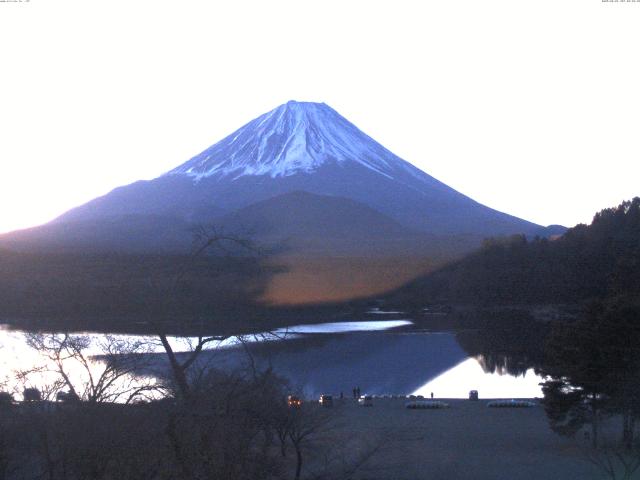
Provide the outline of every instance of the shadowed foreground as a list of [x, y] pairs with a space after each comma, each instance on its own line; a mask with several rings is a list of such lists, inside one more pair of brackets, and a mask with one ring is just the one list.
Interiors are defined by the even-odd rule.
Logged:
[[436, 410], [409, 410], [404, 407], [405, 399], [375, 399], [373, 408], [363, 408], [348, 400], [341, 407], [344, 420], [341, 433], [343, 438], [358, 437], [383, 439], [383, 445], [355, 477], [361, 479], [408, 479], [442, 480], [446, 479], [505, 480], [520, 479], [553, 480], [569, 478], [592, 479], [602, 478], [601, 474], [588, 462], [584, 451], [586, 447], [579, 439], [569, 440], [552, 433], [542, 407], [526, 408], [487, 408], [486, 401], [447, 400], [451, 408]]

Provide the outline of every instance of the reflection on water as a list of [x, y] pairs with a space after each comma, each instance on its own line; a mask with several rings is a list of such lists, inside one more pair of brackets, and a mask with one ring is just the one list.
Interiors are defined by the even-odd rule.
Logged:
[[287, 333], [298, 333], [302, 334], [321, 333], [343, 333], [363, 331], [379, 331], [413, 324], [410, 320], [389, 320], [387, 321], [363, 321], [341, 322], [336, 322], [315, 324], [301, 325], [276, 330], [274, 333], [278, 334]]
[[478, 390], [480, 398], [527, 398], [542, 397], [542, 391], [539, 384], [544, 379], [534, 373], [533, 369], [529, 369], [524, 375], [515, 376], [499, 373], [487, 373], [478, 360], [474, 358], [469, 358], [426, 383], [414, 392], [415, 395], [422, 395], [426, 397], [433, 393], [435, 397], [446, 398], [467, 398], [470, 390]]
[[41, 393], [43, 399], [54, 400], [58, 392], [71, 392], [74, 397], [89, 401], [112, 401], [125, 402], [135, 400], [138, 395], [152, 397], [157, 385], [157, 379], [139, 374], [146, 365], [146, 353], [153, 350], [153, 346], [143, 337], [119, 335], [103, 335], [89, 334], [85, 335], [43, 334], [13, 331], [0, 327], [0, 389], [12, 393], [15, 399], [21, 400], [24, 388], [35, 388]]
[[[338, 395], [342, 392], [347, 395], [356, 386], [360, 387], [361, 392], [371, 394], [409, 394], [432, 378], [454, 366], [467, 356], [456, 342], [454, 335], [415, 334], [391, 330], [385, 331], [303, 335], [281, 342], [257, 343], [250, 345], [249, 351], [255, 364], [264, 368], [271, 367], [276, 372], [288, 378], [293, 387], [307, 397], [316, 397], [322, 393]], [[235, 348], [216, 353], [216, 363], [227, 368], [239, 368], [247, 361], [243, 350]]]
[[[470, 389], [479, 390], [484, 398], [541, 397], [540, 380], [531, 370], [520, 376], [502, 375], [502, 369], [485, 369], [477, 359], [472, 357], [461, 347], [454, 333], [434, 333], [413, 329], [377, 331], [352, 331], [346, 325], [347, 333], [317, 333], [315, 326], [309, 330], [316, 334], [310, 335], [294, 329], [299, 333], [280, 342], [254, 343], [247, 348], [255, 365], [265, 368], [269, 367], [289, 379], [293, 387], [308, 397], [315, 397], [323, 393], [337, 395], [341, 393], [348, 395], [357, 385], [363, 393], [377, 395], [402, 395], [417, 394], [428, 395], [432, 392], [441, 397], [466, 398]], [[247, 364], [246, 349], [230, 348], [215, 353], [215, 364], [227, 369], [240, 368]], [[371, 325], [386, 324], [391, 326], [391, 322], [375, 322]], [[335, 324], [328, 331], [340, 332], [341, 328], [334, 328]]]
[[367, 314], [384, 315], [399, 315], [404, 313], [400, 311], [389, 311], [381, 310], [380, 308], [376, 307], [375, 307], [366, 312]]
[[[398, 395], [419, 394], [427, 396], [432, 392], [438, 397], [466, 398], [470, 389], [478, 390], [483, 398], [509, 398], [542, 396], [538, 383], [542, 380], [529, 371], [523, 376], [499, 375], [499, 369], [490, 374], [461, 347], [453, 333], [431, 333], [411, 328], [412, 322], [407, 320], [351, 322], [299, 325], [264, 334], [258, 334], [240, 339], [234, 337], [214, 342], [200, 358], [201, 366], [207, 365], [222, 369], [243, 368], [250, 364], [262, 369], [270, 368], [289, 380], [293, 388], [311, 398], [323, 393], [348, 395], [354, 387], [359, 386], [362, 393], [378, 395]], [[23, 332], [6, 330], [0, 327], [0, 382], [4, 390], [19, 392], [26, 386], [41, 388], [53, 381], [51, 361], [28, 346]], [[124, 341], [140, 341], [144, 344], [150, 366], [144, 372], [168, 372], [161, 344], [153, 337], [114, 335], [114, 339]], [[89, 334], [90, 344], [86, 351], [92, 375], [97, 375], [106, 367], [99, 344], [104, 339], [103, 335]], [[191, 351], [194, 339], [173, 337], [169, 340], [176, 352]], [[38, 375], [32, 375], [26, 380], [16, 380], [16, 371], [41, 368]], [[81, 379], [83, 372], [69, 364], [69, 372]]]
[[[72, 384], [80, 396], [98, 382], [108, 365], [105, 356], [109, 349], [109, 345], [136, 345], [136, 351], [127, 353], [146, 354], [148, 361], [138, 361], [137, 370], [148, 374], [166, 366], [162, 355], [149, 354], [163, 354], [164, 350], [158, 338], [151, 336], [123, 335], [79, 334], [75, 337], [82, 337], [82, 359], [68, 350], [60, 352], [57, 358], [52, 358], [52, 351], [38, 351], [29, 345], [27, 332], [12, 330], [0, 324], [0, 390], [12, 392], [15, 398], [20, 399], [24, 388], [38, 388], [44, 395], [55, 396], [56, 391], [69, 390], [69, 386], [61, 384], [61, 369], [73, 380]], [[266, 343], [285, 340], [288, 342], [297, 338], [301, 335], [341, 333], [364, 331], [380, 331], [411, 324], [407, 319], [387, 321], [340, 322], [310, 325], [302, 325], [247, 336], [225, 338], [208, 344], [206, 348], [214, 352], [222, 352], [239, 348], [239, 344]], [[192, 351], [198, 339], [187, 337], [168, 337], [169, 342], [175, 353]], [[132, 375], [124, 375], [112, 386], [112, 390], [127, 390], [138, 381], [149, 382], [148, 378], [138, 379]], [[65, 337], [61, 335], [46, 335], [47, 339], [57, 341]], [[237, 352], [230, 354], [235, 357]], [[244, 346], [241, 351], [245, 352]]]

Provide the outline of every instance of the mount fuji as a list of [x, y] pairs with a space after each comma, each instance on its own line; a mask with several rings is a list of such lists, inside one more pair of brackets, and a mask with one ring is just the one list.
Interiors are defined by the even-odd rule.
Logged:
[[537, 232], [540, 226], [484, 206], [451, 188], [398, 157], [361, 131], [326, 104], [290, 101], [255, 119], [185, 163], [154, 180], [137, 182], [117, 189], [61, 216], [53, 223], [63, 223], [126, 215], [148, 215], [176, 217], [188, 222], [206, 222], [256, 202], [296, 191], [304, 191], [314, 194], [349, 198], [372, 208], [409, 228], [434, 234], [463, 234], [492, 235]]
[[[543, 227], [485, 206], [442, 183], [391, 152], [364, 133], [326, 104], [290, 101], [256, 118], [186, 162], [157, 178], [124, 186], [71, 210], [45, 225], [0, 236], [0, 246], [22, 250], [95, 250], [149, 252], [183, 251], [191, 246], [191, 226], [216, 224], [226, 229], [251, 231], [259, 241], [286, 242], [288, 253], [316, 259], [330, 256], [387, 259], [395, 265], [399, 257], [417, 265], [414, 258], [440, 256], [444, 248], [458, 254], [479, 244], [483, 237], [518, 233], [543, 236], [548, 232]], [[390, 275], [388, 270], [378, 264], [383, 284]], [[372, 279], [366, 276], [356, 280], [361, 283]]]

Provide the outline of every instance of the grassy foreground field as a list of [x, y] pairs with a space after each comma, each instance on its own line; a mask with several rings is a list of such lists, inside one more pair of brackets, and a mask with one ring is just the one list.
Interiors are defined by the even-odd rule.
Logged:
[[[360, 479], [423, 479], [428, 480], [475, 479], [511, 480], [520, 479], [545, 480], [574, 479], [597, 479], [604, 478], [587, 459], [588, 446], [582, 437], [571, 440], [556, 435], [549, 428], [543, 408], [539, 406], [531, 408], [487, 408], [487, 401], [445, 400], [451, 408], [435, 410], [406, 410], [404, 399], [374, 399], [374, 407], [360, 407], [352, 399], [337, 401], [334, 410], [337, 425], [333, 441], [348, 444], [354, 437], [362, 437], [362, 450], [377, 448], [353, 477]], [[354, 448], [354, 458], [361, 453]]]

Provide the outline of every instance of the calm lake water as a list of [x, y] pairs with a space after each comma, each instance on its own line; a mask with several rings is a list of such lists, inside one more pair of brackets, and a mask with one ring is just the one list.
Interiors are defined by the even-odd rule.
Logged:
[[[383, 395], [420, 395], [444, 398], [467, 398], [469, 390], [478, 390], [481, 398], [529, 398], [542, 396], [539, 384], [542, 380], [531, 370], [520, 376], [486, 372], [483, 368], [483, 357], [470, 358], [457, 342], [455, 333], [438, 333], [419, 330], [407, 319], [341, 322], [294, 326], [280, 329], [271, 333], [244, 337], [241, 345], [235, 337], [215, 344], [201, 356], [200, 363], [226, 370], [248, 368], [252, 363], [259, 368], [272, 368], [290, 381], [293, 390], [312, 399], [323, 393], [350, 396], [353, 388], [358, 386], [362, 394]], [[5, 390], [14, 392], [17, 400], [24, 386], [40, 388], [52, 382], [55, 377], [51, 361], [27, 345], [24, 332], [0, 328], [0, 382]], [[161, 347], [153, 337], [113, 335], [113, 338], [127, 340], [148, 340], [147, 355], [156, 372], [166, 370], [166, 362]], [[92, 346], [86, 351], [91, 355], [100, 355], [99, 343], [105, 340], [103, 335], [91, 334]], [[176, 351], [188, 352], [190, 339], [174, 338], [170, 340]], [[36, 368], [40, 370], [24, 379], [16, 380], [16, 372]], [[105, 366], [94, 356], [90, 367], [98, 371]], [[79, 378], [85, 373], [69, 364], [69, 370]]]

